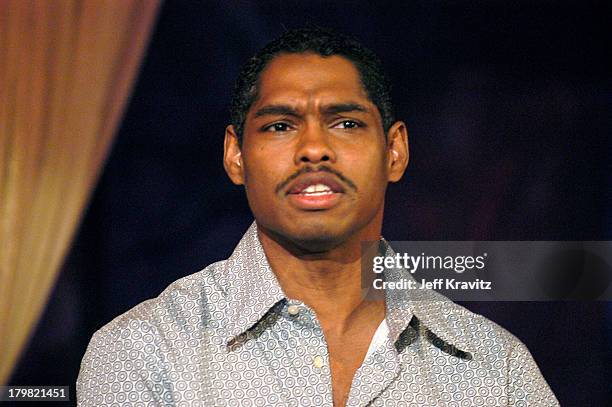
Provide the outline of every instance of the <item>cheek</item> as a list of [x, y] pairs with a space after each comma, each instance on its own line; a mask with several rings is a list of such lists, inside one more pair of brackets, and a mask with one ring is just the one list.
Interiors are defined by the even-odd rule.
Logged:
[[251, 196], [258, 197], [268, 196], [275, 193], [276, 186], [283, 180], [281, 174], [285, 174], [282, 164], [282, 160], [271, 159], [269, 154], [265, 152], [261, 154], [257, 151], [251, 151], [250, 154], [246, 154], [243, 159], [245, 166], [245, 184]]
[[376, 153], [365, 156], [362, 154], [352, 154], [345, 157], [346, 168], [355, 179], [356, 182], [358, 179], [364, 188], [368, 188], [372, 184], [379, 184], [382, 182], [386, 181], [387, 171], [384, 151], [377, 151], [378, 149], [371, 146], [369, 150]]

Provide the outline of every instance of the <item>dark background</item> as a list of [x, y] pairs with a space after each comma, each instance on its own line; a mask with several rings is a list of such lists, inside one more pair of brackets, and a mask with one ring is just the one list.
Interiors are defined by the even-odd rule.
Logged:
[[[612, 96], [609, 62], [612, 12], [604, 2], [500, 1], [340, 2], [309, 1], [257, 2], [186, 2], [170, 0], [163, 7], [129, 107], [105, 169], [43, 317], [9, 384], [74, 385], [85, 348], [94, 331], [141, 301], [158, 295], [169, 283], [228, 256], [252, 220], [242, 189], [232, 185], [222, 169], [222, 137], [228, 118], [229, 95], [241, 64], [261, 46], [287, 29], [312, 22], [351, 34], [376, 51], [387, 67], [392, 82], [397, 116], [405, 120], [410, 131], [411, 160], [405, 179], [389, 189], [384, 231], [387, 240], [612, 240], [611, 102]], [[505, 326], [526, 343], [563, 406], [612, 406], [612, 305], [606, 302], [560, 303], [473, 303], [465, 305]]]

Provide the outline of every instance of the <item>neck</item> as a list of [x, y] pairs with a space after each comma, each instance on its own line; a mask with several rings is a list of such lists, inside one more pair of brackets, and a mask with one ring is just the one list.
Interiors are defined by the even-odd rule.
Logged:
[[378, 242], [380, 238], [381, 222], [375, 227], [366, 227], [330, 250], [313, 253], [299, 250], [282, 243], [264, 228], [258, 227], [259, 237], [271, 267], [277, 278], [286, 296], [303, 302], [315, 311], [324, 329], [331, 327], [344, 331], [353, 318], [364, 312], [384, 315], [384, 299], [367, 296], [367, 285], [363, 285], [362, 264], [362, 241]]

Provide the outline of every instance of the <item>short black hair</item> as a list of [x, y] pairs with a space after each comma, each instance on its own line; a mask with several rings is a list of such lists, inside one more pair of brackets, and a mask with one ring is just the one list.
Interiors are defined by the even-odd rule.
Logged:
[[395, 121], [390, 93], [390, 87], [383, 69], [382, 64], [376, 54], [352, 38], [328, 29], [313, 26], [304, 28], [289, 30], [275, 40], [269, 43], [245, 63], [239, 75], [233, 93], [230, 111], [232, 124], [239, 139], [241, 139], [248, 110], [258, 97], [259, 79], [262, 72], [269, 63], [277, 56], [281, 54], [314, 53], [324, 57], [336, 55], [344, 57], [351, 61], [358, 70], [362, 84], [369, 98], [378, 109], [381, 115], [383, 128], [386, 133]]

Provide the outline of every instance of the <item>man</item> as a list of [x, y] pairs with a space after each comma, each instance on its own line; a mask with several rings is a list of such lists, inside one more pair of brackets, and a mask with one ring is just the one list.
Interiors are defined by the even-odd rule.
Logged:
[[[555, 406], [557, 402], [525, 346], [502, 328], [432, 292], [420, 291], [418, 298], [408, 291], [394, 290], [375, 297], [362, 288], [361, 243], [378, 240], [382, 251], [392, 256], [394, 251], [380, 238], [386, 186], [401, 179], [409, 160], [406, 124], [394, 120], [386, 82], [377, 57], [355, 41], [322, 29], [312, 28], [290, 31], [268, 45], [247, 63], [239, 78], [232, 105], [232, 121], [225, 133], [224, 166], [233, 183], [244, 186], [255, 220], [230, 258], [171, 284], [158, 298], [144, 302], [96, 332], [83, 360], [77, 386], [79, 405], [133, 404], [178, 405], [332, 406], [355, 405], [406, 405], [415, 406], [504, 405]], [[387, 269], [383, 275], [387, 281], [410, 277], [404, 269]]]

